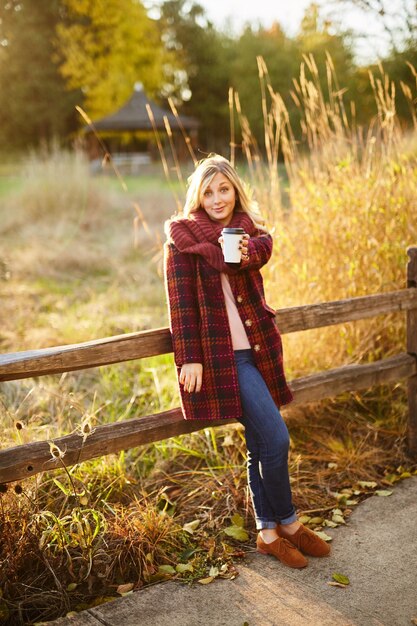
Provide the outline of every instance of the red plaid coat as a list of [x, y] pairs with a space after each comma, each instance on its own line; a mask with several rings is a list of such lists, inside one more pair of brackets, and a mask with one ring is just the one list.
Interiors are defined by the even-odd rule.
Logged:
[[[227, 312], [221, 282], [218, 251], [221, 246], [216, 242], [222, 228], [213, 223], [204, 211], [200, 211], [191, 218], [198, 222], [200, 241], [202, 234], [210, 242], [212, 254], [199, 254], [181, 251], [178, 247], [183, 248], [182, 233], [189, 234], [187, 228], [190, 218], [168, 223], [168, 240], [165, 246], [164, 264], [170, 328], [178, 378], [183, 363], [203, 363], [203, 379], [201, 392], [185, 392], [183, 385], [179, 383], [181, 406], [185, 419], [239, 419], [242, 413], [237, 373]], [[281, 337], [275, 321], [275, 312], [265, 301], [262, 276], [259, 270], [270, 258], [272, 251], [272, 237], [268, 234], [254, 230], [249, 241], [249, 260], [243, 261], [237, 269], [223, 268], [227, 271], [239, 314], [245, 327], [255, 362], [278, 406], [291, 402], [292, 396], [284, 375]], [[244, 225], [249, 233], [247, 219], [253, 225], [250, 219], [245, 214]], [[234, 219], [233, 226], [242, 224], [242, 220]], [[181, 245], [174, 245], [177, 240]]]

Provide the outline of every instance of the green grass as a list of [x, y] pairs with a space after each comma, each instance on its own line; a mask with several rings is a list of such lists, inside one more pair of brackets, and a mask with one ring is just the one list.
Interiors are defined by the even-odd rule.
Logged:
[[0, 197], [4, 197], [13, 192], [18, 191], [21, 187], [22, 183], [21, 179], [17, 176], [12, 176], [2, 174], [4, 175], [0, 175]]
[[[173, 189], [179, 193], [181, 190], [181, 185], [174, 171], [171, 172], [171, 181], [169, 182], [164, 175], [161, 164], [152, 164], [152, 166], [147, 166], [146, 171], [142, 174], [136, 175], [126, 174], [122, 175], [124, 183], [126, 184], [129, 193], [155, 193], [155, 181], [159, 180], [160, 189], [168, 191], [170, 194]], [[109, 172], [108, 174], [98, 175], [97, 178], [100, 178], [101, 183], [104, 187], [118, 192], [121, 188], [120, 182], [114, 173]], [[190, 171], [193, 171], [191, 166]]]

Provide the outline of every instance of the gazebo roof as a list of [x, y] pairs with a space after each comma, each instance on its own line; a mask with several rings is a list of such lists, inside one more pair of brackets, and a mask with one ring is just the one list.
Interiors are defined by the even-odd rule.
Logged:
[[[152, 130], [152, 125], [149, 118], [146, 105], [148, 104], [152, 111], [157, 129], [165, 129], [164, 116], [167, 117], [170, 125], [173, 130], [178, 130], [179, 126], [176, 118], [173, 113], [157, 105], [147, 97], [141, 85], [136, 87], [132, 95], [126, 103], [115, 112], [93, 123], [95, 128], [100, 131], [125, 131]], [[184, 128], [188, 130], [197, 129], [200, 123], [194, 118], [181, 115], [179, 117]], [[85, 129], [86, 133], [93, 129], [90, 124]]]

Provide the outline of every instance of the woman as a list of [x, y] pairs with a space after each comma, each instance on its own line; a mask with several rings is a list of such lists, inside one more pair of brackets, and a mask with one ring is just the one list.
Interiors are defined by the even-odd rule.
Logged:
[[[183, 215], [171, 218], [166, 224], [165, 262], [164, 266], [170, 325], [184, 419], [237, 419], [244, 425], [247, 449], [248, 481], [258, 530], [257, 547], [259, 552], [273, 555], [288, 566], [299, 568], [307, 566], [306, 555], [323, 556], [329, 554], [329, 545], [299, 522], [293, 505], [288, 470], [289, 434], [278, 407], [290, 402], [293, 396], [284, 376], [281, 338], [276, 324], [274, 310], [266, 304], [260, 268], [269, 261], [272, 250], [272, 237], [267, 231], [255, 203], [249, 196], [235, 170], [225, 158], [214, 154], [200, 162], [190, 178]], [[242, 258], [239, 266], [226, 264], [223, 259], [221, 230], [226, 226], [244, 228], [240, 243]]]

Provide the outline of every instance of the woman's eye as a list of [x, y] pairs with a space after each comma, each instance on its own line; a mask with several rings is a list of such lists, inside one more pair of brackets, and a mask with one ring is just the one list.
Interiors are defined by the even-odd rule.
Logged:
[[211, 191], [205, 191], [204, 194], [205, 197], [207, 197], [211, 195]]

